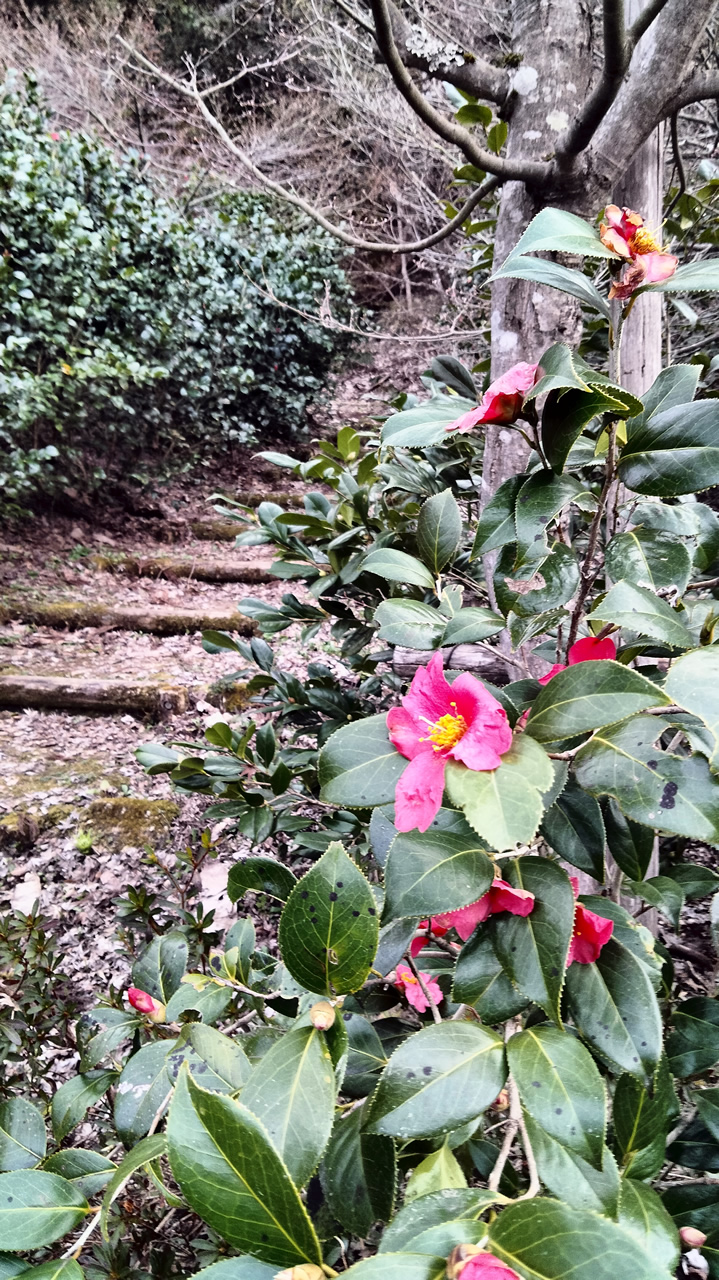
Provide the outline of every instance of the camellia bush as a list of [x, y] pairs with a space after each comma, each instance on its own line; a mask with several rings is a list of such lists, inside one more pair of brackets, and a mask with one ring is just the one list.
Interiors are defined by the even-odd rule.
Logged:
[[[303, 600], [288, 591], [280, 608], [243, 601], [267, 636], [300, 621], [309, 635], [330, 619], [348, 671], [344, 684], [317, 660], [302, 683], [282, 670], [269, 643], [207, 632], [205, 648], [236, 650], [263, 725], [213, 724], [205, 749], [148, 744], [138, 755], [151, 772], [169, 772], [178, 787], [213, 796], [213, 809], [260, 844], [271, 834], [286, 856], [252, 853], [230, 870], [231, 898], [253, 891], [279, 904], [279, 956], [258, 945], [251, 919], [239, 918], [205, 968], [190, 965], [187, 938], [177, 929], [155, 938], [135, 965], [126, 998], [101, 1002], [78, 1022], [79, 1073], [52, 1098], [53, 1148], [48, 1156], [42, 1114], [25, 1098], [5, 1103], [0, 1190], [1, 1275], [30, 1273], [22, 1251], [53, 1249], [34, 1256], [35, 1274], [78, 1278], [93, 1229], [110, 1235], [125, 1185], [140, 1174], [179, 1212], [195, 1211], [213, 1233], [220, 1257], [200, 1273], [215, 1280], [319, 1280], [347, 1271], [358, 1280], [607, 1280], [719, 1275], [719, 1184], [703, 1172], [719, 1170], [719, 1004], [712, 985], [688, 998], [676, 986], [671, 952], [641, 921], [654, 908], [678, 931], [685, 902], [717, 893], [719, 875], [691, 850], [719, 842], [719, 651], [714, 641], [719, 519], [695, 494], [719, 482], [719, 402], [697, 397], [697, 366], [668, 367], [641, 400], [621, 387], [621, 326], [641, 291], [719, 287], [717, 261], [681, 266], [652, 239], [638, 215], [609, 207], [600, 231], [555, 209], [540, 213], [501, 272], [566, 289], [610, 323], [611, 371], [597, 370], [561, 344], [510, 371], [480, 395], [462, 364], [435, 360], [423, 403], [403, 402], [368, 448], [348, 429], [306, 464], [275, 454], [277, 464], [329, 484], [335, 499], [312, 492], [300, 514], [264, 504], [239, 540], [276, 545], [278, 575], [308, 584]], [[532, 448], [525, 474], [511, 478], [478, 514], [483, 423], [523, 432]], [[109, 1098], [124, 1159], [67, 1143], [87, 1110]], [[531, 256], [535, 250], [565, 250], [601, 264], [593, 276]]]
[[0, 491], [7, 502], [69, 486], [92, 490], [108, 477], [142, 477], [149, 457], [154, 470], [252, 438], [259, 428], [293, 436], [303, 429], [305, 406], [322, 392], [338, 336], [299, 313], [314, 313], [327, 286], [341, 308], [349, 290], [334, 244], [324, 233], [278, 211], [256, 192], [219, 195], [194, 219], [152, 189], [137, 154], [120, 160], [97, 138], [70, 131], [54, 132], [47, 108], [30, 77], [21, 88], [12, 76], [0, 90], [0, 447]]

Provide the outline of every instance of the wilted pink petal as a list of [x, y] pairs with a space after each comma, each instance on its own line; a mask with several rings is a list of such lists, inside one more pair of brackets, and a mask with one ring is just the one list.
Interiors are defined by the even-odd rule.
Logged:
[[515, 422], [521, 412], [525, 396], [537, 380], [538, 365], [520, 362], [491, 384], [485, 393], [479, 406], [448, 425], [445, 429], [449, 432], [469, 432], [476, 426], [482, 424], [507, 425]]
[[613, 932], [613, 921], [603, 918], [577, 903], [575, 908], [574, 929], [568, 956], [568, 965], [574, 963], [587, 964], [595, 962], [598, 958], [604, 945], [608, 942]]
[[446, 757], [431, 750], [420, 751], [410, 762], [398, 781], [395, 790], [395, 825], [398, 831], [405, 832], [415, 829], [423, 832], [428, 829], [440, 809], [443, 795]]
[[[425, 1012], [429, 1006], [429, 1002], [418, 979], [407, 965], [397, 964], [394, 985], [400, 990], [411, 1006], [421, 1013]], [[438, 984], [429, 974], [419, 973], [427, 991], [436, 1005], [440, 1004], [443, 998], [443, 994]]]
[[461, 939], [465, 941], [470, 937], [477, 925], [487, 919], [491, 912], [491, 906], [490, 893], [488, 892], [467, 907], [444, 913], [432, 918], [445, 926], [455, 928]]
[[535, 902], [535, 895], [525, 889], [518, 889], [502, 879], [495, 879], [489, 892], [491, 913], [508, 912], [514, 915], [525, 917], [531, 913]]

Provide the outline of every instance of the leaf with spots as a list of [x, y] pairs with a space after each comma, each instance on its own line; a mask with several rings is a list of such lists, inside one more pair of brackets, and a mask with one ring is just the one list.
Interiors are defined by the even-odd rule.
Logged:
[[403, 1139], [440, 1136], [476, 1118], [497, 1096], [505, 1081], [507, 1073], [503, 1041], [492, 1031], [473, 1023], [451, 1022], [430, 1026], [407, 1038], [392, 1055], [369, 1105], [367, 1131]]
[[19, 1169], [35, 1167], [42, 1159], [46, 1150], [46, 1135], [45, 1122], [39, 1110], [28, 1101], [19, 1097], [11, 1097], [0, 1103], [0, 1172], [7, 1172]]
[[535, 895], [535, 902], [531, 913], [526, 917], [501, 914], [492, 921], [492, 942], [498, 958], [511, 980], [527, 998], [538, 1003], [553, 1020], [560, 1021], [559, 1005], [567, 956], [572, 935], [575, 909], [573, 890], [566, 872], [559, 866], [544, 858], [524, 857], [503, 864], [504, 877], [516, 887], [528, 890]]
[[51, 1115], [54, 1136], [59, 1144], [84, 1117], [89, 1108], [93, 1107], [107, 1092], [117, 1079], [119, 1072], [111, 1070], [96, 1070], [74, 1076], [61, 1085], [52, 1098]]
[[128, 1060], [117, 1084], [114, 1111], [114, 1120], [119, 1136], [127, 1147], [146, 1135], [164, 1099], [168, 1104], [171, 1087], [166, 1071], [166, 1059], [176, 1042], [173, 1038], [147, 1043]]
[[187, 1061], [190, 1072], [201, 1086], [214, 1092], [231, 1093], [239, 1091], [249, 1078], [252, 1067], [240, 1043], [201, 1022], [193, 1022], [184, 1027], [181, 1037], [166, 1058], [166, 1069], [170, 1083], [175, 1084], [182, 1062]]
[[55, 1174], [37, 1170], [18, 1170], [0, 1175], [0, 1240], [4, 1248], [11, 1251], [38, 1249], [59, 1239], [79, 1225], [90, 1210], [86, 1200], [72, 1183]]
[[525, 1121], [529, 1138], [537, 1165], [540, 1180], [550, 1193], [574, 1208], [592, 1210], [612, 1217], [616, 1217], [621, 1195], [621, 1180], [616, 1160], [608, 1148], [603, 1147], [600, 1167], [596, 1166], [568, 1149], [549, 1134], [526, 1112]]
[[331, 735], [320, 754], [318, 770], [321, 789], [321, 799], [327, 803], [352, 808], [377, 806], [394, 802], [396, 785], [408, 762], [394, 747], [387, 736], [386, 713], [356, 721], [337, 730]]
[[657, 999], [645, 964], [622, 942], [613, 936], [604, 946], [597, 961], [592, 964], [572, 963], [567, 972], [567, 990], [571, 1014], [581, 1034], [596, 1054], [618, 1073], [626, 1071], [643, 1082], [652, 1078], [662, 1051], [662, 1023]]
[[490, 888], [493, 877], [493, 865], [486, 853], [486, 847], [461, 814], [441, 808], [427, 832], [414, 831], [398, 834], [392, 842], [385, 869], [386, 919], [405, 916], [424, 917], [467, 906], [474, 902]]
[[575, 664], [558, 673], [539, 693], [532, 706], [526, 732], [541, 742], [549, 743], [612, 724], [646, 708], [669, 703], [667, 696], [642, 675], [609, 659]]
[[289, 897], [280, 919], [279, 940], [283, 960], [292, 977], [309, 991], [324, 995], [343, 994], [358, 990], [364, 984], [376, 952], [379, 932], [376, 902], [371, 887], [363, 874], [338, 842], [333, 842], [317, 863], [296, 885]]
[[571, 1034], [548, 1025], [529, 1028], [510, 1038], [507, 1047], [509, 1068], [517, 1085], [523, 1105], [533, 1118], [552, 1138], [596, 1167], [601, 1169], [607, 1121], [607, 1108], [605, 1088], [597, 1067], [587, 1049]]
[[190, 1206], [230, 1244], [280, 1268], [306, 1262], [321, 1264], [322, 1254], [317, 1236], [298, 1192], [261, 1122], [243, 1104], [223, 1095], [206, 1092], [193, 1082], [185, 1067], [180, 1073], [167, 1125], [168, 1150], [172, 1172]]
[[296, 1186], [303, 1187], [316, 1168], [329, 1139], [333, 1121], [336, 1097], [334, 1069], [323, 1033], [312, 1026], [296, 1026], [275, 1043], [253, 1070], [242, 1092], [242, 1102], [262, 1123]]

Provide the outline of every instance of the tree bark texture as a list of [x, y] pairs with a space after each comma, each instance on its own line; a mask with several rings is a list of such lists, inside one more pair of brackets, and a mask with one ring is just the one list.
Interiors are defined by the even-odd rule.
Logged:
[[162, 718], [185, 712], [188, 706], [188, 694], [185, 688], [115, 680], [82, 680], [59, 677], [3, 676], [0, 680], [0, 708], [36, 708], [46, 710], [64, 710], [69, 712], [114, 714], [125, 712]]
[[216, 583], [257, 583], [278, 582], [277, 576], [271, 573], [271, 559], [243, 560], [229, 558], [220, 560], [206, 560], [202, 557], [138, 556], [109, 557], [101, 554], [94, 554], [89, 558], [93, 568], [134, 577], [164, 578], [170, 580], [183, 578]]
[[18, 621], [51, 628], [77, 630], [86, 627], [141, 632], [159, 635], [176, 635], [208, 630], [228, 631], [251, 637], [257, 630], [254, 622], [238, 612], [214, 613], [173, 609], [168, 607], [151, 607], [139, 606], [114, 608], [110, 605], [70, 601], [33, 603], [25, 601], [10, 601], [0, 607], [0, 621]]

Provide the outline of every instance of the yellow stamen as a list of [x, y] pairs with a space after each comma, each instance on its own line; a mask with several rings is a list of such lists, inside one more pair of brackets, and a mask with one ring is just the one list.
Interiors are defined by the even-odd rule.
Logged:
[[653, 252], [662, 252], [661, 245], [649, 229], [645, 227], [638, 227], [634, 232], [631, 238], [631, 246], [634, 252], [640, 255]]
[[434, 750], [447, 750], [454, 746], [463, 736], [467, 728], [466, 721], [462, 715], [445, 714], [430, 726], [429, 739], [434, 743]]

